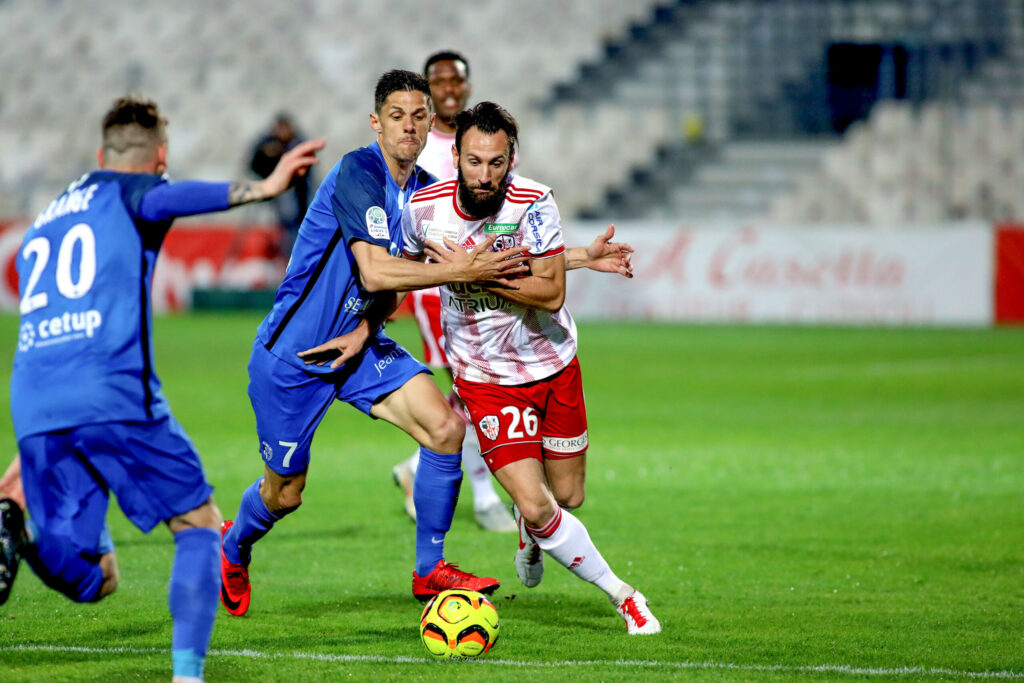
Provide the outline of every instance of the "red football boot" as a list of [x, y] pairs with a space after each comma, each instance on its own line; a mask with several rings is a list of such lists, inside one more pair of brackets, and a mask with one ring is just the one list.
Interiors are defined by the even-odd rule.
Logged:
[[455, 564], [449, 564], [442, 558], [426, 576], [421, 577], [414, 570], [412, 585], [414, 597], [423, 602], [443, 591], [451, 589], [461, 589], [470, 590], [490, 595], [501, 585], [495, 578], [484, 578], [459, 570]]
[[[245, 614], [249, 608], [251, 596], [251, 587], [248, 568], [238, 564], [231, 563], [225, 556], [222, 544], [221, 551], [221, 574], [222, 582], [220, 595], [222, 604], [231, 615], [240, 616]], [[222, 523], [221, 531], [223, 544], [223, 537], [233, 524], [233, 521], [227, 520]]]

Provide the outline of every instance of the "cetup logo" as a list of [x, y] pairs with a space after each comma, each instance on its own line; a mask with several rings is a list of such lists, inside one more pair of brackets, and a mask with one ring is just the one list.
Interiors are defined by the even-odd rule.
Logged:
[[30, 322], [26, 322], [21, 325], [19, 332], [18, 351], [25, 352], [34, 347], [36, 335], [34, 325]]
[[103, 323], [102, 314], [97, 310], [93, 309], [81, 312], [66, 312], [61, 315], [38, 321], [34, 324], [28, 321], [24, 322], [19, 331], [19, 350], [24, 352], [34, 347], [41, 348], [51, 345], [92, 338]]

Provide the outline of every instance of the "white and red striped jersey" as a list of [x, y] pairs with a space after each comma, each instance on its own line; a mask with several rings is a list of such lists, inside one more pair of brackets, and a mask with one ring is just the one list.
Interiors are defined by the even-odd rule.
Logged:
[[[562, 370], [576, 356], [577, 336], [575, 323], [565, 307], [553, 313], [516, 304], [475, 284], [455, 283], [442, 288], [442, 320], [445, 333], [445, 350], [455, 376], [463, 380], [506, 385], [518, 385], [544, 379]], [[496, 215], [479, 220], [463, 214], [457, 203], [457, 180], [438, 183], [415, 193], [406, 206], [402, 218], [405, 256], [416, 259], [423, 253], [425, 240], [442, 243], [445, 236], [469, 250], [492, 234], [498, 235], [492, 249], [499, 250], [525, 244], [532, 259], [563, 258], [565, 249], [558, 211], [549, 188], [526, 178], [512, 176], [504, 203]]]

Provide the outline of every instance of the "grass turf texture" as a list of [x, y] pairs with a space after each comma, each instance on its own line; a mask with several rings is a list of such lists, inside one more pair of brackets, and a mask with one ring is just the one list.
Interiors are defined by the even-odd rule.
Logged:
[[[521, 588], [512, 565], [515, 536], [484, 533], [473, 522], [468, 481], [447, 546], [448, 558], [504, 582], [494, 599], [502, 621], [500, 642], [482, 662], [429, 662], [416, 634], [420, 605], [410, 595], [414, 531], [390, 478], [390, 466], [414, 450], [410, 438], [343, 405], [333, 406], [317, 434], [305, 505], [257, 546], [253, 563], [254, 601], [245, 619], [219, 612], [206, 669], [209, 680], [466, 679], [518, 680], [535, 676], [576, 680], [695, 679], [704, 680], [950, 680], [985, 671], [1024, 676], [1024, 329], [968, 330], [713, 327], [585, 324], [579, 331], [591, 433], [588, 498], [579, 515], [615, 571], [647, 594], [666, 631], [658, 637], [630, 638], [602, 594], [550, 561], [540, 588]], [[170, 622], [165, 594], [174, 544], [162, 528], [144, 537], [116, 510], [110, 517], [122, 575], [119, 591], [99, 605], [77, 605], [46, 589], [26, 566], [0, 616], [0, 679], [165, 679], [170, 672]], [[242, 491], [262, 470], [245, 388], [248, 351], [258, 317], [208, 314], [158, 319], [155, 326], [157, 365], [173, 409], [199, 448], [224, 516], [233, 517]], [[11, 358], [18, 320], [0, 317], [0, 355]], [[411, 321], [392, 324], [391, 334], [418, 353], [420, 346]], [[3, 420], [3, 443], [15, 450], [9, 419]]]

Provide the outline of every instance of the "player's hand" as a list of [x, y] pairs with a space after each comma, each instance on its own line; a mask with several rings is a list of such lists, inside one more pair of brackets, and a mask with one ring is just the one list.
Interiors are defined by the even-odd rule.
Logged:
[[14, 500], [23, 510], [27, 509], [22, 483], [21, 474], [20, 453], [12, 461], [3, 475], [0, 479], [0, 497], [5, 497]]
[[523, 256], [529, 247], [521, 246], [499, 251], [489, 251], [497, 236], [492, 235], [468, 252], [445, 236], [443, 245], [429, 241], [425, 242], [425, 253], [433, 260], [440, 263], [449, 263], [458, 265], [466, 278], [464, 281], [492, 284], [511, 289], [519, 289], [514, 283], [514, 279], [529, 274], [528, 256]]
[[633, 269], [631, 258], [634, 250], [629, 244], [612, 242], [611, 240], [614, 235], [614, 225], [610, 224], [605, 233], [597, 236], [591, 244], [586, 247], [586, 253], [588, 258], [587, 267], [592, 270], [611, 273], [618, 273], [627, 278], [633, 278]]
[[364, 324], [360, 323], [355, 330], [346, 334], [332, 339], [316, 347], [298, 352], [298, 356], [303, 359], [306, 365], [316, 364], [323, 367], [328, 361], [332, 361], [330, 366], [332, 370], [338, 368], [361, 351], [369, 337], [369, 326]]
[[318, 163], [316, 152], [324, 148], [325, 140], [320, 138], [303, 142], [296, 145], [282, 156], [271, 174], [263, 182], [263, 189], [267, 197], [273, 197], [285, 191], [291, 184], [294, 177], [305, 175], [311, 166]]

